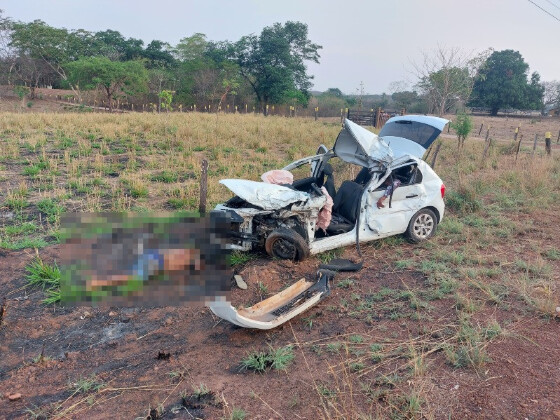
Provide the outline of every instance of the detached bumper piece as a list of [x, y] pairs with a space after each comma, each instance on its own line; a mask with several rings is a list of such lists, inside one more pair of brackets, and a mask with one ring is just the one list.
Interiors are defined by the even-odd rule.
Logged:
[[208, 305], [214, 314], [234, 324], [245, 328], [272, 329], [299, 315], [315, 305], [330, 294], [329, 282], [334, 278], [335, 273], [328, 270], [318, 270], [316, 281], [309, 281], [303, 278], [285, 290], [250, 307], [237, 310], [227, 301], [223, 300], [214, 301]]

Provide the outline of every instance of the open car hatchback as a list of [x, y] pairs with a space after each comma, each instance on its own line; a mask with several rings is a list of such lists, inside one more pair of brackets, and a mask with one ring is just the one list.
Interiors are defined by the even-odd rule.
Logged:
[[[299, 172], [305, 175], [289, 184], [277, 184], [238, 179], [226, 179], [219, 181], [236, 195], [213, 210], [228, 213], [232, 231], [232, 249], [249, 251], [257, 247], [264, 247], [269, 255], [279, 258], [301, 260], [311, 255], [356, 243], [361, 243], [403, 233], [413, 242], [426, 240], [433, 236], [444, 214], [444, 199], [445, 187], [442, 181], [427, 163], [422, 160], [422, 156], [439, 135], [448, 121], [438, 117], [409, 115], [390, 118], [378, 135], [349, 120], [345, 121], [332, 149], [321, 145], [316, 155], [298, 160], [285, 167], [284, 171]], [[318, 225], [320, 211], [329, 203], [329, 195], [333, 201], [330, 223], [321, 229]], [[386, 193], [387, 185], [398, 185], [386, 199], [383, 207], [378, 208], [377, 201]]]

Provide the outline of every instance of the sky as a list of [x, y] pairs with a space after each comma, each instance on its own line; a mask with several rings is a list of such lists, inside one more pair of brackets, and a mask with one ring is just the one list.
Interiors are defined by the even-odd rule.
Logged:
[[[314, 76], [314, 90], [324, 91], [329, 88], [338, 88], [347, 94], [358, 93], [361, 87], [366, 94], [390, 93], [394, 82], [403, 82], [411, 86], [416, 82], [413, 63], [420, 64], [425, 53], [429, 55], [439, 48], [460, 48], [466, 55], [492, 48], [498, 51], [508, 49], [519, 51], [530, 67], [530, 72], [538, 71], [542, 81], [560, 80], [560, 0], [275, 0], [61, 0], [0, 0], [3, 15], [18, 21], [27, 22], [39, 19], [54, 27], [95, 31], [110, 29], [118, 31], [125, 36], [142, 39], [146, 44], [155, 39], [167, 42], [174, 46], [183, 38], [196, 33], [203, 33], [212, 41], [237, 41], [242, 35], [259, 34], [263, 28], [276, 22], [297, 21], [308, 24], [310, 41], [322, 46], [320, 64], [308, 63], [308, 72]], [[550, 16], [536, 5], [555, 16]]]

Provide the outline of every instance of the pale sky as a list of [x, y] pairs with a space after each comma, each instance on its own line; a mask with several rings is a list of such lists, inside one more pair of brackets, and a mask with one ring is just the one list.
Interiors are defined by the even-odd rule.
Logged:
[[[147, 43], [156, 39], [176, 45], [180, 39], [198, 32], [206, 34], [209, 40], [218, 41], [222, 40], [237, 41], [241, 36], [260, 32], [263, 28], [276, 22], [299, 21], [308, 24], [310, 41], [322, 45], [320, 64], [309, 63], [309, 73], [315, 76], [313, 89], [322, 91], [335, 86], [346, 93], [356, 93], [362, 81], [365, 93], [388, 93], [391, 82], [400, 81], [414, 82], [411, 63], [421, 61], [422, 51], [431, 51], [438, 47], [460, 47], [466, 52], [481, 51], [491, 47], [497, 50], [512, 49], [520, 52], [532, 71], [539, 71], [542, 81], [560, 80], [560, 21], [542, 11], [528, 0], [278, 0], [270, 1], [254, 0], [0, 0], [0, 9], [4, 9], [4, 16], [24, 22], [40, 19], [52, 26], [95, 31], [110, 29], [118, 31], [126, 37], [140, 38]], [[544, 9], [560, 19], [560, 0], [532, 0]]]

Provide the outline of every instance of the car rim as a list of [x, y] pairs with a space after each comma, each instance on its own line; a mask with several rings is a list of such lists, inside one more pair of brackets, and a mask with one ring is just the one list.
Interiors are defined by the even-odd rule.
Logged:
[[278, 257], [285, 259], [294, 259], [296, 256], [296, 248], [294, 244], [290, 241], [285, 239], [279, 239], [274, 242], [273, 247], [273, 253]]
[[416, 236], [423, 239], [429, 237], [433, 230], [434, 226], [434, 220], [430, 215], [426, 214], [420, 214], [416, 219], [413, 226], [413, 229]]

